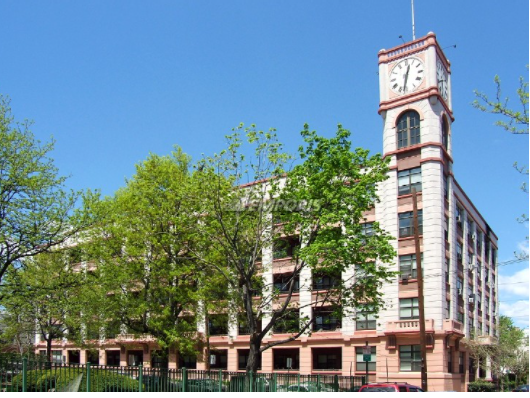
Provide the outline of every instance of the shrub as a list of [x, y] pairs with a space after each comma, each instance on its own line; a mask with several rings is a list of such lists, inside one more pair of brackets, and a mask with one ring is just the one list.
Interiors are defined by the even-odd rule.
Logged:
[[[51, 390], [60, 391], [64, 389], [80, 375], [82, 375], [79, 391], [85, 392], [87, 387], [86, 372], [86, 368], [70, 368], [65, 367], [61, 368], [32, 370], [27, 371], [27, 392], [45, 392]], [[134, 392], [139, 390], [139, 385], [138, 381], [125, 375], [121, 375], [111, 370], [105, 370], [93, 369], [91, 372], [91, 392], [129, 391]], [[13, 378], [12, 383], [13, 391], [22, 391], [22, 374], [19, 374]]]
[[496, 387], [495, 384], [485, 380], [476, 380], [478, 381], [470, 382], [468, 385], [468, 392], [492, 392], [496, 391]]

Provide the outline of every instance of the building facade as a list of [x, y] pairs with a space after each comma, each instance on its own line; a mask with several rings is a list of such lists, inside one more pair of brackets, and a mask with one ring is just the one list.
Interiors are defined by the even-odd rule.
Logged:
[[[380, 101], [379, 113], [383, 120], [383, 155], [390, 158], [389, 178], [378, 187], [380, 201], [372, 211], [365, 213], [367, 231], [376, 220], [380, 227], [395, 237], [393, 244], [396, 251], [395, 268], [401, 275], [383, 286], [386, 308], [376, 316], [358, 313], [355, 319], [346, 316], [338, 319], [328, 312], [311, 308], [315, 291], [329, 289], [334, 281], [324, 278], [313, 278], [309, 270], [299, 278], [312, 282], [300, 286], [294, 298], [302, 307], [300, 315], [314, 320], [312, 333], [304, 335], [289, 343], [276, 346], [262, 353], [261, 372], [296, 372], [310, 374], [369, 375], [371, 381], [402, 381], [420, 385], [420, 365], [418, 283], [414, 240], [412, 190], [416, 189], [418, 200], [419, 228], [423, 272], [429, 391], [451, 390], [460, 391], [479, 373], [461, 340], [476, 334], [486, 343], [494, 341], [497, 334], [498, 306], [497, 237], [453, 176], [452, 135], [451, 66], [432, 32], [423, 37], [379, 53]], [[57, 342], [52, 349], [55, 361], [123, 366], [162, 366], [207, 369], [244, 370], [249, 350], [249, 337], [243, 326], [227, 319], [209, 326], [211, 352], [207, 364], [171, 351], [168, 358], [157, 357], [157, 343], [149, 336], [136, 336], [119, 332], [101, 338], [98, 349], [90, 351], [80, 349], [67, 341]], [[290, 266], [290, 253], [288, 247], [263, 254], [263, 260], [271, 263], [266, 277], [280, 289]], [[285, 338], [286, 334], [279, 329], [268, 337], [268, 341]], [[345, 280], [356, 272], [353, 266], [341, 276]], [[37, 335], [36, 346], [40, 351], [45, 347]], [[205, 333], [207, 324], [200, 324], [197, 331]]]

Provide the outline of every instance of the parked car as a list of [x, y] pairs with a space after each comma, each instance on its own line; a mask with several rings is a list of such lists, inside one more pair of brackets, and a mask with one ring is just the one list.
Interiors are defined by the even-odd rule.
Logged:
[[297, 384], [286, 385], [278, 386], [277, 391], [280, 392], [299, 392], [297, 391], [304, 392], [334, 392], [333, 386], [321, 382], [319, 386], [317, 382], [311, 381], [306, 382], [301, 382], [299, 385]]
[[399, 382], [385, 382], [387, 383], [381, 382], [383, 383], [370, 383], [362, 386], [359, 390], [359, 392], [424, 392], [421, 388], [407, 383]]
[[144, 387], [144, 391], [157, 392], [171, 392], [182, 391], [182, 387], [180, 383], [174, 380], [169, 379], [167, 376], [165, 377], [157, 375], [142, 375], [142, 382]]
[[[232, 377], [230, 381], [230, 391], [234, 392], [238, 392], [249, 391], [250, 389], [249, 383], [250, 379], [247, 375], [238, 375]], [[258, 376], [253, 378], [253, 383], [252, 390], [255, 392], [270, 392], [271, 388], [272, 380], [266, 378], [264, 377]]]
[[[188, 379], [188, 384], [187, 382], [188, 387], [187, 392], [219, 392], [219, 381], [212, 379]], [[226, 387], [223, 383], [222, 388], [222, 392], [226, 391]]]
[[527, 384], [525, 385], [521, 385], [517, 387], [513, 390], [511, 391], [516, 392], [529, 392], [529, 385]]

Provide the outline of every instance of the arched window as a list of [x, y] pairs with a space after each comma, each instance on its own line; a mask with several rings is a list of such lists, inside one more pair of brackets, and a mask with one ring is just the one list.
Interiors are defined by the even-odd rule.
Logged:
[[449, 140], [449, 130], [447, 121], [445, 117], [442, 117], [442, 143], [445, 149], [448, 150]]
[[420, 118], [418, 113], [414, 111], [408, 111], [402, 115], [399, 119], [397, 126], [397, 135], [398, 149], [421, 143], [420, 142]]

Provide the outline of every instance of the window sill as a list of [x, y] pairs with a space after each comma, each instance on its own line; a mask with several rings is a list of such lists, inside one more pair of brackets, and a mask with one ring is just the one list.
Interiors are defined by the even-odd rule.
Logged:
[[[410, 198], [414, 195], [411, 193], [407, 194], [399, 195], [398, 193], [398, 199], [401, 199]], [[422, 191], [418, 191], [420, 192], [417, 192], [417, 195], [422, 195]]]
[[[399, 236], [398, 241], [404, 241], [411, 240], [415, 239], [414, 235], [410, 235], [412, 236], [402, 237], [400, 237]], [[422, 238], [423, 236], [423, 234], [421, 234], [420, 233], [419, 238]]]

